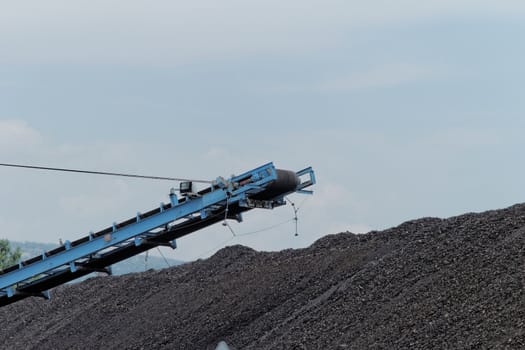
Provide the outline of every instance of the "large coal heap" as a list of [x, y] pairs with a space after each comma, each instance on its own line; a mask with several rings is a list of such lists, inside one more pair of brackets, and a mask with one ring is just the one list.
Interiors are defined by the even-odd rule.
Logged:
[[388, 230], [360, 235], [345, 233], [324, 237], [307, 249], [262, 253], [240, 246], [227, 247], [208, 259], [168, 269], [116, 277], [99, 277], [55, 290], [51, 302], [33, 298], [0, 309], [0, 347], [7, 349], [212, 349], [223, 339], [234, 349], [462, 349], [525, 348], [525, 205], [517, 205], [507, 209], [443, 219], [427, 218], [408, 222]]

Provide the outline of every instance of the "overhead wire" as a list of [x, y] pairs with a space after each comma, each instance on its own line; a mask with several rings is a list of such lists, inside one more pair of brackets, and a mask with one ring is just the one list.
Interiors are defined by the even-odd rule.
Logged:
[[297, 211], [299, 211], [304, 204], [312, 197], [310, 196], [306, 196], [303, 200], [297, 207]]
[[230, 225], [227, 220], [228, 216], [229, 206], [229, 195], [226, 200], [225, 216], [224, 217], [223, 226], [227, 226], [234, 237], [236, 236], [236, 235], [233, 229]]
[[294, 218], [292, 218], [285, 221], [269, 226], [265, 228], [254, 231], [238, 234], [235, 236], [240, 237], [247, 236], [260, 233], [263, 232], [268, 231], [277, 227], [281, 226], [290, 222], [294, 220]]
[[[296, 221], [297, 215], [297, 211], [306, 203], [307, 198], [301, 202], [301, 204], [294, 209], [294, 213], [295, 213], [294, 217], [289, 219], [267, 227], [258, 230], [242, 233], [235, 233], [232, 227], [228, 224], [226, 220], [223, 222], [223, 226], [227, 226], [231, 232], [232, 232], [233, 236], [224, 241], [212, 248], [202, 253], [195, 258], [198, 259], [202, 258], [222, 247], [226, 244], [237, 238], [256, 234], [271, 230], [275, 228], [279, 227], [293, 221]], [[296, 234], [297, 232], [297, 224], [296, 226]], [[290, 199], [286, 198], [288, 201]]]
[[37, 170], [57, 171], [64, 172], [79, 173], [100, 175], [115, 176], [125, 177], [147, 179], [160, 180], [177, 181], [186, 182], [209, 183], [213, 182], [208, 180], [168, 177], [161, 176], [141, 175], [137, 174], [121, 173], [101, 171], [82, 170], [78, 169], [52, 167], [31, 165], [18, 164], [4, 163], [0, 163], [0, 166], [5, 167], [21, 168]]
[[144, 271], [147, 271], [148, 263], [148, 259], [149, 251], [148, 249], [145, 253], [144, 266]]
[[231, 241], [236, 238], [235, 236], [231, 236], [226, 240], [217, 245], [211, 249], [210, 249], [199, 255], [198, 255], [196, 259], [198, 259], [202, 258], [206, 256], [210, 253], [215, 251]]
[[293, 218], [287, 220], [255, 231], [248, 232], [237, 234], [234, 233], [232, 228], [228, 225], [229, 229], [231, 230], [234, 235], [230, 237], [226, 240], [222, 242], [214, 247], [198, 255], [196, 259], [199, 259], [220, 248], [231, 241], [239, 237], [242, 237], [251, 235], [256, 234], [270, 230], [288, 223], [294, 220]]
[[294, 217], [289, 219], [267, 227], [258, 230], [242, 233], [235, 233], [233, 229], [226, 220], [228, 211], [228, 201], [224, 212], [225, 214], [225, 218], [222, 226], [227, 226], [232, 233], [232, 237], [231, 237], [212, 248], [198, 255], [196, 259], [202, 258], [222, 247], [226, 244], [237, 238], [251, 235], [256, 234], [267, 231], [286, 224], [290, 222], [295, 221], [295, 235], [293, 236], [298, 236], [298, 231], [297, 224], [298, 218], [297, 213], [303, 206], [307, 201], [309, 197], [306, 197], [297, 207], [289, 198], [285, 197], [286, 201], [287, 201], [291, 204], [294, 211]]
[[166, 258], [158, 246], [156, 247], [158, 251], [164, 260], [168, 267], [172, 267], [171, 266]]
[[287, 197], [285, 197], [286, 201], [288, 201], [291, 205], [294, 212], [294, 216], [293, 220], [295, 223], [295, 232], [294, 236], [298, 236], [298, 215], [297, 215], [299, 208], [296, 207], [294, 202], [293, 202]]

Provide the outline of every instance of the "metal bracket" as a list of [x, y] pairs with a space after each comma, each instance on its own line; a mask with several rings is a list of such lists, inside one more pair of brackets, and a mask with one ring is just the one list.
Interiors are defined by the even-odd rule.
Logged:
[[245, 199], [245, 200], [240, 203], [241, 206], [249, 208], [274, 209], [274, 201], [270, 200], [255, 200], [248, 198]]

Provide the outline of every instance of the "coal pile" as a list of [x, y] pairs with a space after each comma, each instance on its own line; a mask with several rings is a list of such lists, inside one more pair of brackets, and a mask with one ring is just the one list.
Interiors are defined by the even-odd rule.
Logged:
[[168, 269], [114, 277], [97, 277], [75, 285], [56, 288], [51, 301], [30, 298], [0, 309], [0, 347], [7, 349], [212, 349], [223, 340], [235, 349], [525, 349], [525, 205], [517, 205], [507, 209], [464, 215], [447, 219], [427, 218], [411, 221], [391, 229], [360, 235], [345, 233], [324, 237], [306, 249], [264, 253], [240, 246], [227, 247], [208, 259]]

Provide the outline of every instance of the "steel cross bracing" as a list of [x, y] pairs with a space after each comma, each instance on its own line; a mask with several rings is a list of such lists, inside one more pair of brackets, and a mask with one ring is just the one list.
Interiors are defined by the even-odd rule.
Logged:
[[211, 186], [191, 196], [179, 198], [173, 193], [170, 194], [170, 203], [161, 205], [155, 209], [143, 214], [138, 213], [135, 217], [79, 239], [72, 242], [67, 241], [60, 247], [0, 271], [0, 307], [30, 296], [41, 296], [49, 299], [49, 289], [93, 272], [110, 272], [110, 265], [160, 245], [176, 247], [176, 239], [228, 218], [242, 221], [242, 212], [256, 208], [271, 208], [285, 204], [284, 196], [294, 192], [309, 193], [305, 188], [315, 184], [315, 175], [310, 167], [295, 173], [300, 180], [295, 188], [263, 200], [255, 200], [251, 197], [263, 193], [277, 180], [277, 171], [271, 162], [260, 167], [229, 179], [217, 178]]

